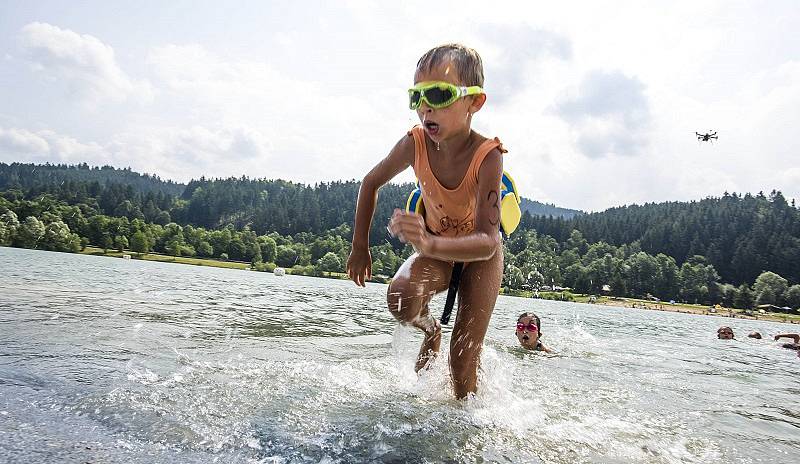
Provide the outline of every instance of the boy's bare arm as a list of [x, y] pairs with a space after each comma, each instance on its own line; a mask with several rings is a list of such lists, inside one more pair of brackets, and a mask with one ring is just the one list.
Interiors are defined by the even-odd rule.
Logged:
[[387, 156], [368, 172], [363, 180], [358, 194], [352, 243], [354, 247], [368, 247], [370, 227], [377, 199], [377, 190], [398, 174], [413, 164], [414, 160], [414, 138], [408, 135], [400, 139]]
[[414, 141], [412, 137], [405, 135], [395, 146], [386, 157], [371, 170], [364, 178], [360, 188], [356, 208], [351, 252], [347, 264], [347, 272], [351, 280], [360, 286], [365, 286], [365, 280], [371, 278], [371, 268], [372, 262], [369, 249], [369, 232], [377, 198], [377, 192], [379, 188], [414, 162]]
[[494, 149], [485, 158], [479, 170], [477, 201], [475, 216], [475, 227], [473, 233], [467, 236], [454, 238], [442, 237], [430, 235], [423, 254], [442, 260], [465, 262], [487, 260], [494, 255], [501, 243], [499, 234], [500, 218], [500, 188], [503, 169], [502, 164], [502, 154], [498, 149]]

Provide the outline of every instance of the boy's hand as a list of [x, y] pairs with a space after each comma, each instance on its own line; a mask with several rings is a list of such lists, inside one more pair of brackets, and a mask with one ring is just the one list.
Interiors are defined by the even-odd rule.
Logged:
[[352, 249], [347, 262], [347, 272], [351, 280], [353, 280], [359, 286], [365, 287], [365, 279], [371, 279], [371, 254], [368, 246], [364, 248], [354, 247]]
[[426, 229], [424, 220], [422, 216], [418, 214], [405, 212], [399, 209], [395, 209], [387, 228], [391, 235], [398, 238], [401, 242], [411, 244], [417, 252], [424, 255], [427, 250], [427, 246], [430, 242], [428, 233]]

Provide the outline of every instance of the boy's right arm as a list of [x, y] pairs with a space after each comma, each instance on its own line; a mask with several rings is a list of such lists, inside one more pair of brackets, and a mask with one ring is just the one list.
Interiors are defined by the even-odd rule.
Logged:
[[377, 199], [378, 189], [398, 174], [413, 164], [415, 147], [414, 138], [409, 134], [400, 139], [387, 156], [380, 162], [364, 177], [359, 191], [356, 209], [351, 252], [347, 265], [347, 271], [350, 278], [359, 286], [365, 286], [364, 280], [371, 277], [371, 258], [369, 250], [369, 233]]

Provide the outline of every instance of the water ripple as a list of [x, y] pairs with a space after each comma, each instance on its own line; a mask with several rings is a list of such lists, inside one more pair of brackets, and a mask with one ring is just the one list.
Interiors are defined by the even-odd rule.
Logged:
[[[691, 463], [784, 461], [800, 452], [797, 356], [766, 340], [715, 340], [718, 318], [501, 297], [486, 336], [478, 396], [464, 403], [453, 400], [447, 364], [447, 347], [452, 327], [445, 327], [442, 356], [418, 378], [412, 368], [421, 337], [417, 332], [399, 327], [385, 309], [385, 286], [371, 285], [361, 290], [349, 282], [23, 250], [0, 248], [0, 308], [0, 461], [19, 462], [409, 462], [612, 462]], [[545, 342], [557, 351], [553, 355], [527, 352], [517, 347], [513, 327], [519, 312], [534, 311], [542, 318]], [[755, 330], [769, 334], [793, 329], [772, 322], [731, 320], [737, 333]], [[444, 301], [440, 295], [430, 304], [437, 314]]]

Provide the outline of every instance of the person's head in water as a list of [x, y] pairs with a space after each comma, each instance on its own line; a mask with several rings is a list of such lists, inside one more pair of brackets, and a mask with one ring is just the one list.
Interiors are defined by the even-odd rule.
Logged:
[[722, 339], [727, 340], [732, 339], [734, 338], [734, 334], [733, 329], [727, 326], [721, 326], [717, 331], [717, 333], [718, 339]]
[[487, 96], [483, 93], [484, 76], [481, 56], [473, 49], [460, 44], [446, 44], [435, 47], [424, 54], [418, 61], [414, 76], [414, 87], [409, 89], [410, 107], [415, 110], [424, 129], [432, 141], [437, 144], [444, 143], [450, 138], [471, 131], [471, 116], [482, 108]]
[[520, 315], [517, 321], [515, 334], [522, 346], [527, 349], [541, 349], [541, 344], [539, 340], [541, 333], [541, 325], [539, 317], [533, 313], [527, 312]]
[[759, 332], [755, 331], [757, 332], [752, 332], [748, 334], [748, 336], [749, 338], [760, 339], [762, 338], [762, 336]]

